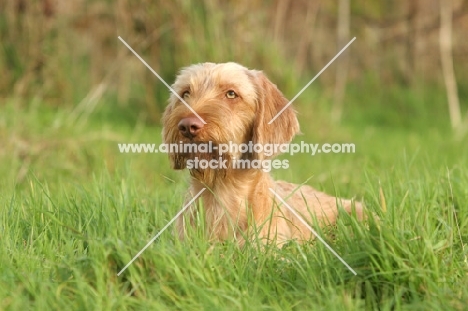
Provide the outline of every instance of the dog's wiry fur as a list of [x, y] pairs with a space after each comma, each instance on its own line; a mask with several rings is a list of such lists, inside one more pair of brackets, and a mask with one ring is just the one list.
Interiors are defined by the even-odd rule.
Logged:
[[[210, 62], [187, 67], [181, 71], [172, 87], [181, 97], [189, 92], [184, 100], [207, 124], [202, 124], [188, 108], [173, 93], [163, 116], [163, 139], [165, 143], [205, 143], [211, 141], [214, 145], [229, 142], [239, 144], [251, 141], [255, 144], [278, 144], [289, 143], [299, 131], [299, 125], [294, 110], [289, 106], [271, 125], [267, 124], [288, 102], [274, 84], [270, 82], [262, 72], [248, 69], [236, 63], [215, 64]], [[269, 174], [260, 169], [233, 169], [229, 164], [227, 169], [191, 169], [191, 192], [192, 197], [202, 189], [207, 188], [185, 216], [178, 219], [177, 230], [182, 239], [188, 222], [193, 224], [195, 215], [199, 210], [201, 201], [203, 205], [205, 224], [210, 239], [223, 240], [237, 238], [242, 245], [245, 237], [259, 236], [264, 242], [275, 240], [279, 245], [290, 239], [307, 240], [312, 238], [311, 233], [269, 190], [270, 187], [309, 222], [313, 224], [313, 218], [324, 224], [333, 224], [338, 214], [338, 205], [349, 213], [355, 210], [357, 218], [362, 218], [363, 212], [360, 203], [333, 197], [307, 186], [300, 186], [280, 181], [274, 181]], [[185, 169], [186, 161], [195, 157], [208, 159], [220, 157], [217, 153], [207, 154], [193, 154], [169, 153], [173, 169]], [[263, 154], [251, 153], [222, 154], [230, 165], [233, 159], [266, 160], [274, 156], [267, 157]], [[196, 133], [183, 135], [180, 125], [185, 120], [190, 124], [195, 123]], [[226, 95], [228, 91], [234, 91], [238, 96], [230, 99]]]

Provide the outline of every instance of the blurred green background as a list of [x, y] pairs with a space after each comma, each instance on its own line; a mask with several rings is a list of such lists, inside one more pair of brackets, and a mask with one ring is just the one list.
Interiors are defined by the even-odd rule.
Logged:
[[[121, 36], [170, 84], [180, 68], [194, 63], [208, 61], [217, 62], [236, 61], [250, 68], [263, 69], [290, 99], [353, 37], [357, 38], [346, 53], [311, 86], [308, 94], [319, 94], [320, 98], [301, 96], [296, 103], [300, 111], [320, 109], [331, 110], [341, 75], [346, 81], [343, 121], [362, 122], [373, 125], [418, 127], [424, 124], [436, 122], [444, 126], [449, 122], [439, 45], [440, 7], [438, 1], [350, 1], [343, 14], [340, 7], [344, 1], [159, 1], [97, 1], [9, 0], [0, 2], [0, 95], [3, 101], [14, 100], [23, 110], [34, 100], [56, 109], [70, 109], [87, 100], [98, 104], [82, 103], [90, 109], [109, 113], [109, 119], [120, 118], [129, 124], [139, 117], [152, 124], [158, 124], [169, 91], [125, 47], [116, 37]], [[453, 60], [460, 99], [466, 112], [467, 85], [468, 47], [466, 36], [468, 29], [467, 1], [453, 0]]]

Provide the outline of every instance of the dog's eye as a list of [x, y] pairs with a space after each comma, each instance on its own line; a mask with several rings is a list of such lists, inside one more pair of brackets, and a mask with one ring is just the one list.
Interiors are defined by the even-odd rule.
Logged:
[[190, 98], [190, 92], [189, 91], [185, 91], [182, 95], [182, 97], [184, 100]]
[[233, 99], [237, 97], [238, 97], [236, 93], [232, 90], [228, 90], [230, 91], [227, 91], [226, 96], [229, 99]]

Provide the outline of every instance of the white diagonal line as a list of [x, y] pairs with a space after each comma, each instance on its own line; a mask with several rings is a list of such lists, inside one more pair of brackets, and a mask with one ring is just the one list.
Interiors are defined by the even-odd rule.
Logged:
[[326, 70], [328, 66], [336, 60], [348, 47], [356, 38], [355, 36], [345, 47], [340, 50], [340, 51], [316, 76], [304, 87], [302, 89], [293, 99], [289, 101], [289, 103], [285, 106], [276, 114], [268, 124], [271, 124], [280, 114], [284, 112], [285, 109], [292, 104], [295, 99], [303, 93], [303, 91], [307, 88], [319, 77], [322, 72]]
[[179, 96], [175, 90], [170, 87], [159, 75], [159, 74], [150, 67], [129, 45], [119, 36], [118, 38], [135, 56], [162, 82], [181, 102], [185, 104], [187, 108], [191, 110], [191, 111], [203, 124], [207, 124], [195, 111], [195, 110], [188, 105], [184, 100], [184, 99]]
[[357, 274], [354, 269], [353, 269], [335, 252], [318, 234], [310, 225], [308, 225], [306, 221], [291, 207], [271, 188], [268, 189], [287, 207], [304, 225], [316, 236], [317, 240], [318, 239], [348, 268], [354, 275], [358, 275]]
[[148, 242], [144, 248], [134, 256], [132, 260], [116, 275], [119, 276], [140, 256], [157, 238], [175, 221], [192, 203], [202, 194], [202, 192], [206, 190], [206, 188], [204, 188], [194, 196], [193, 199], [188, 202], [179, 212], [164, 228], [160, 230], [158, 234]]

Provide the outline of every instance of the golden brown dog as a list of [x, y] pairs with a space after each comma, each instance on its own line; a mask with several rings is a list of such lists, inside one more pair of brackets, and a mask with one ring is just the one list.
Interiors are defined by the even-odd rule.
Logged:
[[[187, 168], [190, 160], [199, 159], [224, 161], [228, 166], [213, 169], [190, 166], [191, 182], [190, 192], [192, 196], [204, 188], [208, 188], [187, 211], [186, 216], [178, 219], [177, 229], [181, 239], [185, 234], [187, 222], [193, 224], [195, 215], [203, 206], [205, 225], [210, 238], [219, 240], [236, 239], [242, 244], [245, 238], [260, 237], [263, 242], [274, 241], [279, 245], [290, 239], [307, 240], [313, 238], [309, 229], [279, 201], [269, 189], [271, 188], [310, 223], [315, 219], [324, 224], [333, 224], [338, 214], [338, 207], [342, 206], [349, 214], [354, 209], [358, 218], [362, 218], [363, 213], [361, 204], [333, 197], [307, 186], [300, 186], [281, 181], [274, 181], [268, 173], [258, 168], [239, 168], [233, 163], [238, 159], [263, 161], [273, 158], [274, 154], [268, 157], [263, 153], [234, 151], [221, 154], [216, 149], [211, 152], [199, 152], [175, 151], [168, 153], [174, 170]], [[272, 124], [267, 123], [289, 103], [282, 93], [266, 77], [262, 72], [248, 69], [236, 63], [203, 63], [184, 68], [180, 73], [172, 87], [175, 91], [192, 109], [191, 111], [176, 95], [172, 94], [163, 116], [163, 143], [180, 145], [192, 143], [199, 144], [211, 142], [213, 146], [231, 143], [239, 145], [251, 142], [255, 144], [287, 144], [300, 131], [295, 112], [291, 107], [286, 108]]]

